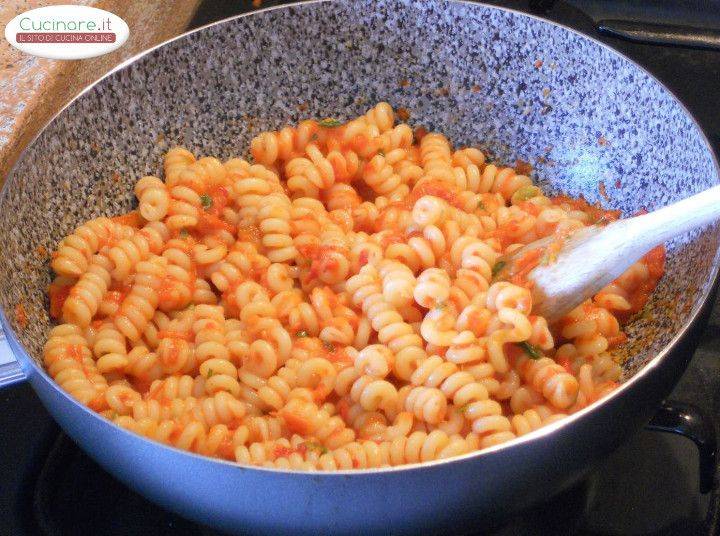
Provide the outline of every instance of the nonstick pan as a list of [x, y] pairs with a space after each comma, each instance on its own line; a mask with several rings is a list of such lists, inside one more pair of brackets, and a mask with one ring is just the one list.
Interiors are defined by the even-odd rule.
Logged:
[[330, 473], [307, 473], [246, 467], [185, 452], [142, 438], [112, 424], [60, 390], [41, 367], [41, 350], [50, 326], [46, 289], [51, 279], [48, 255], [62, 237], [88, 218], [121, 213], [133, 208], [132, 185], [141, 175], [161, 173], [163, 152], [179, 143], [196, 154], [239, 156], [255, 134], [309, 117], [351, 118], [381, 99], [407, 111], [411, 125], [443, 131], [456, 145], [476, 145], [500, 163], [530, 162], [533, 176], [547, 191], [588, 198], [631, 215], [642, 209], [653, 210], [718, 183], [718, 166], [706, 139], [683, 105], [644, 69], [601, 44], [561, 26], [516, 12], [473, 3], [377, 0], [308, 3], [270, 9], [226, 20], [186, 34], [132, 59], [89, 88], [58, 114], [27, 148], [7, 180], [0, 201], [0, 302], [7, 341], [19, 364], [3, 367], [4, 377], [29, 381], [46, 407], [70, 436], [108, 471], [155, 502], [207, 525], [234, 532], [396, 532], [452, 530], [489, 523], [555, 494], [582, 478], [599, 460], [650, 419], [687, 364], [717, 279], [719, 231], [713, 226], [668, 242], [667, 270], [644, 314], [629, 325], [623, 384], [609, 396], [564, 420], [506, 444], [449, 460], [391, 468]]

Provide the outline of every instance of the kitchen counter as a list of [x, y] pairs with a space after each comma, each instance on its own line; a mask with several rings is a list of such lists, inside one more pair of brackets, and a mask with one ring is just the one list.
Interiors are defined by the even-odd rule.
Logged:
[[70, 4], [94, 7], [109, 11], [124, 19], [130, 29], [129, 40], [121, 47], [112, 53], [90, 59], [67, 61], [43, 59], [26, 54], [14, 48], [3, 38], [0, 44], [0, 184], [24, 147], [52, 116], [87, 85], [103, 75], [116, 65], [143, 50], [178, 34], [184, 31], [196, 10], [200, 0], [153, 0], [138, 2], [121, 0], [8, 0], [0, 3], [0, 23], [3, 29], [9, 21], [17, 15], [31, 9], [58, 4]]

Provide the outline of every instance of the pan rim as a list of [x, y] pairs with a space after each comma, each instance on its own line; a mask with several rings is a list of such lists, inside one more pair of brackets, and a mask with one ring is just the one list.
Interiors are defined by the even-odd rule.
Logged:
[[[693, 308], [687, 320], [660, 352], [639, 369], [636, 373], [608, 395], [577, 412], [532, 432], [504, 443], [450, 458], [421, 462], [389, 467], [326, 471], [293, 470], [245, 465], [232, 461], [206, 456], [161, 443], [132, 432], [106, 419], [72, 397], [57, 385], [42, 366], [37, 363], [27, 352], [9, 323], [4, 308], [0, 305], [0, 324], [27, 379], [34, 375], [38, 375], [70, 403], [94, 418], [102, 425], [109, 426], [157, 448], [164, 448], [212, 463], [222, 464], [240, 471], [258, 471], [288, 475], [323, 477], [330, 476], [347, 477], [421, 470], [483, 457], [491, 457], [501, 452], [518, 449], [523, 445], [539, 441], [561, 429], [569, 427], [599, 407], [622, 395], [661, 364], [666, 356], [697, 322], [717, 284], [720, 271], [720, 247], [715, 253], [710, 276], [707, 280], [701, 297]], [[78, 100], [105, 80], [160, 48], [213, 27], [223, 25], [242, 18], [282, 9], [300, 9], [317, 4], [332, 3], [342, 3], [344, 0], [305, 0], [294, 4], [273, 6], [215, 21], [175, 36], [132, 56], [89, 84], [48, 119], [22, 150], [8, 173], [0, 194], [0, 206], [8, 193], [10, 182], [15, 179], [15, 172], [29, 150], [50, 125]], [[714, 165], [716, 178], [720, 184], [720, 162], [705, 133], [694, 116], [672, 90], [645, 68], [621, 52], [591, 36], [560, 23], [514, 9], [466, 0], [447, 0], [443, 3], [458, 4], [505, 12], [559, 28], [595, 44], [627, 62], [663, 89], [695, 127]]]

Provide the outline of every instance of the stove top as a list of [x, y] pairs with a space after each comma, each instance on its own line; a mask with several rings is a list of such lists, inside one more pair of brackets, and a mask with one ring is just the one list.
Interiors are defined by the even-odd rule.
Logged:
[[[123, 535], [171, 534], [175, 536], [208, 536], [220, 533], [186, 520], [155, 505], [127, 488], [98, 466], [61, 432], [27, 385], [20, 384], [3, 391], [0, 397], [0, 427], [3, 431], [5, 454], [0, 462], [0, 511], [4, 514], [0, 534], [61, 536], [78, 534]], [[688, 536], [720, 534], [718, 519], [720, 495], [717, 489], [703, 495], [699, 491], [698, 453], [692, 442], [682, 437], [642, 429], [602, 464], [590, 478], [565, 493], [493, 530], [490, 534], [498, 536], [583, 535], [684, 535]], [[695, 404], [717, 416], [720, 390], [720, 326], [710, 326], [672, 398]], [[483, 534], [488, 534], [486, 525], [479, 525]]]
[[[0, 459], [0, 535], [149, 534], [210, 535], [216, 532], [186, 520], [155, 505], [126, 488], [88, 458], [59, 429], [28, 386], [22, 384], [0, 391], [0, 426], [3, 455]], [[720, 492], [716, 489], [703, 495], [699, 490], [698, 452], [693, 443], [684, 437], [646, 430], [641, 430], [602, 464], [592, 477], [564, 494], [492, 531], [499, 536], [558, 534], [579, 535], [698, 535], [719, 534]], [[557, 2], [550, 0], [509, 0], [490, 3], [528, 11], [580, 30], [615, 47], [639, 63], [664, 82], [682, 100], [698, 120], [715, 147], [720, 150], [720, 51], [640, 44], [599, 36], [594, 25], [601, 19], [631, 17], [637, 21], [639, 11], [623, 2], [588, 0]], [[670, 398], [699, 407], [707, 417], [720, 416], [720, 303], [716, 303], [710, 320], [689, 367]], [[643, 22], [710, 25], [714, 16], [720, 29], [720, 10], [711, 14], [708, 1], [648, 2], [641, 13]], [[244, 11], [251, 3], [228, 0], [205, 0], [191, 25], [197, 26]], [[287, 2], [263, 1], [263, 7]], [[705, 4], [706, 15], [697, 8]]]

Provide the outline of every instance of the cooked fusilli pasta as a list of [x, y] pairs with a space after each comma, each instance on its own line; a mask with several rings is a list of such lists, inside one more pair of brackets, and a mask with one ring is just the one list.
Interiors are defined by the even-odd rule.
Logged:
[[86, 222], [61, 241], [50, 265], [57, 275], [49, 289], [51, 317], [64, 322], [51, 330], [43, 354], [48, 373], [72, 396], [128, 430], [182, 449], [247, 464], [307, 471], [368, 468], [436, 460], [497, 445], [561, 419], [604, 397], [617, 386], [622, 369], [612, 350], [626, 340], [621, 323], [642, 308], [664, 271], [664, 249], [656, 248], [609, 286], [553, 324], [532, 313], [532, 292], [523, 275], [540, 262], [552, 262], [552, 246], [540, 257], [525, 259], [507, 280], [497, 280], [501, 257], [540, 237], [563, 237], [583, 226], [616, 218], [619, 214], [563, 196], [548, 197], [523, 174], [488, 162], [484, 153], [475, 147], [454, 148], [445, 136], [396, 123], [389, 104], [383, 103], [344, 124], [331, 119], [302, 121], [300, 125], [258, 135], [249, 146], [254, 161], [196, 156], [182, 147], [172, 148], [163, 159], [164, 177], [144, 176], [135, 183], [138, 210], [112, 219], [103, 217]]

